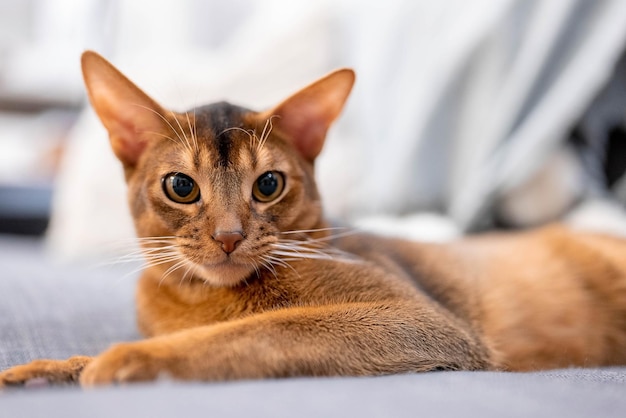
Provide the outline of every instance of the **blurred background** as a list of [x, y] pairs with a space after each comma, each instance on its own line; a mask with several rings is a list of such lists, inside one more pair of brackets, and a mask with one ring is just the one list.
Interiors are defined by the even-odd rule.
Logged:
[[110, 152], [105, 132], [86, 104], [79, 65], [80, 53], [86, 49], [97, 50], [164, 106], [178, 111], [222, 99], [258, 110], [268, 107], [336, 67], [350, 66], [357, 71], [357, 84], [340, 120], [330, 133], [316, 170], [328, 215], [378, 232], [428, 240], [447, 240], [463, 234], [497, 228], [524, 228], [560, 219], [577, 227], [626, 235], [626, 127], [626, 2], [619, 0], [473, 0], [388, 0], [384, 2], [345, 0], [298, 2], [283, 0], [163, 0], [141, 1], [99, 0], [0, 0], [0, 233], [43, 237], [52, 253], [63, 260], [102, 256], [103, 245], [133, 237], [133, 230], [127, 213], [121, 167]]

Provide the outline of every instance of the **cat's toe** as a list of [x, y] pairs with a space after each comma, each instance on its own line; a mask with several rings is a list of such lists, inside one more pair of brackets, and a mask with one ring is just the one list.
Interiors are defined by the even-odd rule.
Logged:
[[14, 386], [23, 385], [25, 381], [19, 378], [15, 376], [11, 368], [0, 373], [0, 389], [3, 389], [7, 387]]
[[24, 365], [15, 366], [0, 373], [0, 388], [23, 386], [29, 382], [34, 380], [47, 382], [46, 376], [46, 366], [44, 361], [37, 361]]
[[50, 384], [72, 383], [76, 382], [81, 371], [92, 358], [83, 356], [76, 356], [66, 360], [36, 360], [26, 364], [12, 367], [4, 371], [0, 372], [0, 388], [4, 387], [19, 386], [40, 386]]
[[80, 377], [80, 384], [85, 387], [114, 384], [137, 382], [155, 380], [159, 375], [159, 371], [163, 366], [158, 359], [153, 357], [150, 352], [142, 349], [132, 344], [118, 344], [94, 359], [84, 370]]

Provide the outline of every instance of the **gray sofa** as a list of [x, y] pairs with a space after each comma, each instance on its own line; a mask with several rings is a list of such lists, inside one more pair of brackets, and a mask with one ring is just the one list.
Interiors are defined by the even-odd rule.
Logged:
[[[626, 417], [626, 367], [598, 369], [570, 369], [531, 373], [465, 372], [443, 372], [364, 378], [319, 378], [219, 383], [188, 383], [161, 381], [156, 383], [86, 390], [75, 387], [32, 387], [0, 391], [0, 417], [159, 417], [254, 416], [285, 417], [356, 416], [360, 417], [407, 416], [446, 417], [454, 416], [499, 417]], [[64, 358], [74, 354], [96, 354], [114, 342], [139, 338], [134, 322], [133, 301], [135, 275], [127, 274], [137, 266], [96, 267], [89, 265], [59, 265], [46, 259], [41, 242], [35, 239], [0, 236], [0, 369], [41, 357]]]

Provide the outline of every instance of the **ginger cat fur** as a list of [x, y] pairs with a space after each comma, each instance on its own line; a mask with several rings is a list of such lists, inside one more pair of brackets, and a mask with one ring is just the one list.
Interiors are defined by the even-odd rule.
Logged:
[[479, 235], [448, 244], [425, 244], [332, 229], [324, 218], [314, 179], [314, 160], [321, 150], [327, 130], [341, 111], [355, 80], [352, 70], [342, 69], [325, 76], [268, 111], [257, 112], [220, 102], [181, 113], [164, 110], [97, 53], [85, 52], [82, 58], [83, 74], [91, 102], [110, 136], [112, 149], [122, 163], [128, 185], [129, 205], [148, 264], [139, 281], [137, 295], [138, 322], [146, 340], [118, 344], [96, 357], [73, 357], [68, 360], [40, 360], [0, 372], [0, 385], [18, 385], [35, 378], [92, 385], [153, 380], [161, 375], [176, 379], [213, 381], [294, 376], [371, 375], [439, 370], [499, 370], [522, 371], [573, 366], [626, 365], [626, 242], [617, 238], [573, 231], [557, 225], [529, 232]]

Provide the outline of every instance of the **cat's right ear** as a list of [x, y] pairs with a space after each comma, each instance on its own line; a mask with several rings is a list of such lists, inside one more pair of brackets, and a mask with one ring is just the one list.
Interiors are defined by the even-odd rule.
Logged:
[[346, 68], [337, 70], [318, 80], [297, 92], [271, 110], [259, 114], [260, 122], [273, 121], [274, 128], [290, 139], [295, 147], [306, 160], [313, 162], [322, 149], [327, 132], [334, 120], [339, 116], [350, 93], [355, 80], [355, 75], [353, 70]]
[[151, 133], [159, 133], [164, 134], [167, 130], [164, 110], [103, 57], [92, 51], [87, 51], [82, 54], [81, 61], [83, 76], [90, 101], [101, 121], [108, 131], [112, 148], [115, 154], [127, 169], [134, 167], [146, 146]]

